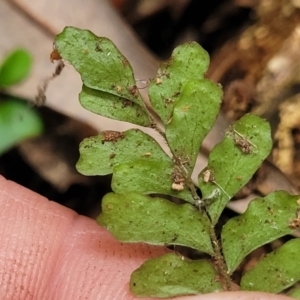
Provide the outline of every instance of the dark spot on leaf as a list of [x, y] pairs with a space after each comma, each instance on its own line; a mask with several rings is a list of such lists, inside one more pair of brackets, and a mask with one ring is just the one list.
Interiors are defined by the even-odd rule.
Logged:
[[55, 49], [51, 52], [50, 56], [50, 60], [53, 64], [54, 60], [58, 60], [62, 59], [62, 58], [59, 53], [57, 49]]
[[100, 45], [100, 43], [96, 43], [95, 50], [95, 51], [99, 52], [103, 52], [103, 50]]
[[130, 65], [129, 64], [128, 60], [124, 57], [122, 59], [122, 64], [124, 68], [128, 66], [126, 65]]
[[135, 97], [137, 98], [139, 94], [138, 87], [135, 85], [128, 87], [128, 91]]
[[238, 138], [234, 140], [236, 145], [240, 148], [243, 153], [248, 154], [252, 153], [252, 147], [250, 143], [245, 139], [240, 139]]
[[171, 241], [171, 242], [175, 242], [177, 240], [178, 236], [178, 234], [175, 234]]
[[298, 217], [294, 219], [289, 222], [288, 227], [292, 229], [299, 229], [300, 227], [300, 220]]
[[122, 101], [122, 108], [124, 108], [128, 106], [133, 106], [133, 102], [129, 100], [125, 99]]
[[113, 141], [111, 142], [121, 139], [123, 139], [125, 135], [124, 134], [123, 132], [113, 131], [107, 130], [109, 131], [106, 131], [102, 132], [102, 143], [109, 141]]
[[164, 99], [165, 103], [165, 104], [169, 104], [174, 103], [174, 100], [171, 98], [166, 98]]
[[180, 95], [180, 91], [175, 92], [172, 96], [172, 97], [176, 97]]

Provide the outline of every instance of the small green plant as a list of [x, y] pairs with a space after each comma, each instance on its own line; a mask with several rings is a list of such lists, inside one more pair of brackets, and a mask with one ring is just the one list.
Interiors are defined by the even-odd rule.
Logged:
[[[155, 122], [152, 113], [141, 97], [129, 62], [108, 38], [98, 37], [89, 31], [68, 27], [55, 38], [55, 56], [71, 63], [81, 75], [83, 84], [79, 99], [83, 107], [102, 116], [146, 127], [151, 127], [161, 135], [169, 149], [169, 154], [150, 136], [139, 129], [131, 129], [124, 132], [105, 131], [96, 136], [85, 139], [80, 145], [80, 158], [77, 164], [78, 172], [87, 175], [101, 175], [112, 174], [112, 193], [107, 194], [102, 200], [102, 212], [97, 219], [99, 224], [106, 227], [118, 240], [129, 243], [142, 242], [155, 245], [182, 245], [208, 254], [210, 259], [193, 260], [173, 252], [147, 261], [132, 274], [130, 282], [131, 292], [138, 296], [168, 297], [177, 295], [205, 293], [232, 289], [232, 276], [244, 258], [255, 249], [280, 237], [293, 233], [299, 224], [297, 196], [292, 196], [284, 191], [277, 191], [265, 197], [253, 200], [244, 214], [231, 219], [225, 224], [220, 232], [216, 229], [221, 215], [227, 203], [249, 180], [269, 153], [272, 147], [269, 124], [257, 116], [248, 114], [228, 128], [223, 140], [210, 153], [207, 166], [194, 181], [192, 175], [199, 149], [204, 138], [212, 127], [219, 112], [222, 95], [221, 87], [204, 77], [210, 61], [208, 55], [195, 41], [176, 47], [169, 60], [162, 63], [155, 78], [149, 81], [149, 97], [152, 108], [160, 118], [163, 129]], [[275, 251], [260, 260], [255, 267], [245, 273], [239, 283], [242, 290], [254, 290], [278, 293], [295, 284], [300, 278], [300, 261], [297, 256], [300, 250], [300, 239], [294, 238]], [[183, 204], [172, 203], [165, 196], [181, 199]]]
[[30, 55], [25, 49], [17, 49], [13, 51], [5, 58], [0, 66], [0, 155], [16, 144], [24, 139], [38, 135], [42, 132], [42, 122], [37, 112], [24, 101], [12, 96], [5, 94], [5, 90], [10, 87], [17, 84], [22, 81], [28, 76], [32, 66], [32, 60]]

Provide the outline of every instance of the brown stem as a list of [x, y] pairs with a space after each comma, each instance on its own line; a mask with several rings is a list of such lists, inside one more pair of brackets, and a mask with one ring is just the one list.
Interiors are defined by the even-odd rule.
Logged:
[[[205, 209], [203, 212], [208, 220], [210, 224], [210, 236], [213, 247], [214, 253], [215, 266], [217, 267], [219, 273], [223, 277], [225, 282], [226, 290], [231, 291], [231, 279], [227, 271], [227, 267], [221, 253], [221, 248], [215, 232], [214, 226], [212, 224], [209, 215]], [[172, 149], [170, 149], [173, 156], [173, 161], [174, 159], [175, 164], [180, 171], [181, 175], [184, 179], [185, 183], [188, 187], [193, 197], [195, 206], [200, 209], [204, 205], [203, 201], [198, 194], [195, 186], [184, 165], [180, 159], [173, 153]], [[166, 139], [165, 133], [158, 127], [151, 114], [150, 115], [152, 123], [152, 128], [156, 130]]]
[[215, 254], [214, 258], [215, 262], [215, 266], [216, 266], [220, 274], [221, 274], [225, 281], [226, 290], [229, 291], [231, 291], [231, 286], [232, 284], [231, 279], [227, 271], [227, 267], [224, 261], [223, 256], [221, 253], [221, 248], [219, 242], [215, 233], [214, 226], [210, 226], [210, 234], [213, 247]]

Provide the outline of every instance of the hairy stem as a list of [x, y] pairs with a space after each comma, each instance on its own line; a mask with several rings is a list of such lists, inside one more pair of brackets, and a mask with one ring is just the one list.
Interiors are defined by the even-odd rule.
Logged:
[[[212, 223], [209, 215], [205, 209], [203, 211], [210, 223], [210, 236], [214, 251], [215, 255], [214, 254], [215, 265], [219, 273], [225, 281], [226, 290], [231, 291], [231, 279], [227, 271], [227, 267], [223, 258], [221, 251], [221, 247], [217, 238], [216, 234], [215, 229]], [[170, 149], [176, 166], [180, 172], [180, 174], [184, 179], [185, 184], [189, 189], [191, 193], [194, 200], [194, 205], [200, 210], [205, 204], [202, 199], [198, 195], [196, 187], [193, 182], [181, 159], [176, 156], [174, 152]], [[151, 114], [150, 112], [149, 114], [151, 121], [153, 130], [154, 129], [166, 140], [165, 132], [161, 130]]]
[[221, 248], [215, 232], [215, 229], [213, 225], [211, 225], [210, 228], [210, 233], [211, 239], [215, 254], [214, 258], [215, 262], [215, 266], [216, 266], [219, 272], [222, 276], [225, 282], [226, 289], [227, 291], [231, 291], [231, 279], [227, 271], [227, 267], [224, 261], [223, 256], [221, 252]]
[[[221, 247], [217, 238], [214, 225], [211, 223], [211, 219], [205, 208], [203, 211], [210, 223], [210, 236], [214, 251], [215, 255], [214, 254], [215, 265], [225, 282], [226, 290], [231, 291], [231, 279], [227, 271], [228, 271], [223, 256], [221, 252]], [[182, 175], [185, 179], [185, 183], [189, 188], [193, 198], [195, 202], [195, 206], [200, 210], [205, 204], [198, 194], [195, 186], [192, 180], [183, 164], [180, 159], [175, 156], [173, 156], [176, 164], [180, 170]]]

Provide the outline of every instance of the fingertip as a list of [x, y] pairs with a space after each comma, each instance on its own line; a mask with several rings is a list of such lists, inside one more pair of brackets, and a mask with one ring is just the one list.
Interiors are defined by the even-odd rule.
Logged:
[[144, 244], [124, 244], [119, 242], [93, 220], [77, 214], [71, 210], [47, 199], [15, 183], [0, 177], [0, 204], [2, 208], [0, 212], [0, 269], [2, 273], [0, 291], [0, 295], [5, 295], [5, 299], [25, 299], [29, 294], [34, 299], [126, 299], [135, 299], [129, 291], [130, 274], [148, 258], [161, 255], [167, 251], [162, 247], [157, 247]]

